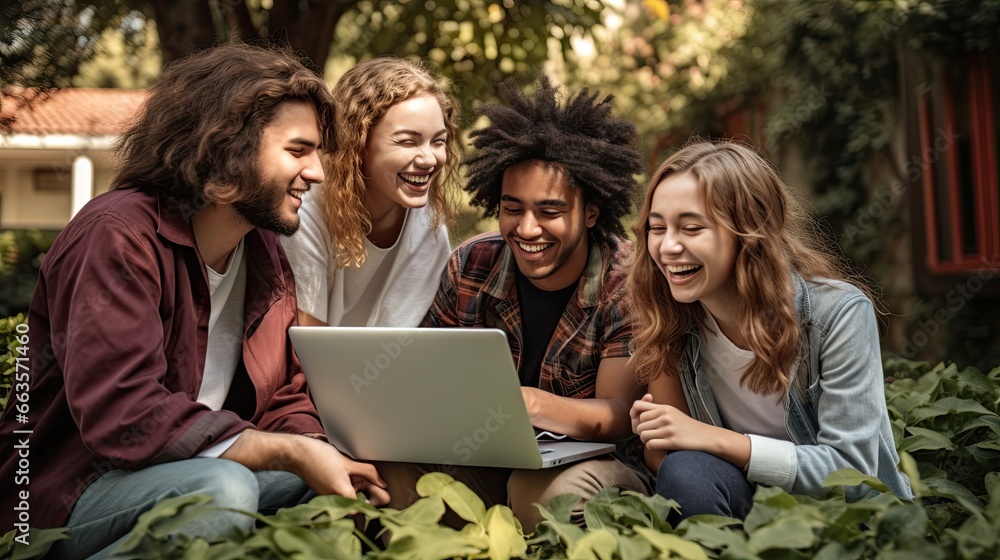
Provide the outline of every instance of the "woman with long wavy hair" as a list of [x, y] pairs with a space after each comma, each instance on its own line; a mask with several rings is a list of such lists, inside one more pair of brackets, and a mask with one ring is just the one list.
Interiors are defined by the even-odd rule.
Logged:
[[[876, 316], [870, 294], [816, 238], [815, 225], [806, 218], [772, 166], [752, 149], [736, 143], [699, 141], [686, 146], [666, 160], [654, 174], [634, 231], [638, 243], [629, 280], [630, 297], [640, 323], [632, 360], [641, 383], [648, 383], [648, 392], [631, 410], [633, 429], [644, 441], [647, 466], [657, 474], [656, 492], [679, 503], [681, 511], [671, 515], [673, 522], [701, 512], [745, 518], [757, 485], [776, 486], [793, 493], [822, 497], [824, 479], [837, 469], [852, 468], [882, 480], [898, 497], [911, 497], [908, 479], [900, 473], [886, 406]], [[875, 492], [868, 486], [847, 487], [847, 499], [859, 499]], [[681, 389], [688, 410], [671, 405]]]
[[283, 244], [295, 274], [300, 325], [361, 326], [417, 326], [431, 304], [450, 251], [446, 224], [454, 218], [454, 196], [459, 156], [456, 104], [447, 92], [448, 86], [420, 64], [395, 57], [380, 57], [358, 63], [334, 85], [334, 134], [336, 142], [324, 160], [326, 182], [303, 197], [300, 230]]

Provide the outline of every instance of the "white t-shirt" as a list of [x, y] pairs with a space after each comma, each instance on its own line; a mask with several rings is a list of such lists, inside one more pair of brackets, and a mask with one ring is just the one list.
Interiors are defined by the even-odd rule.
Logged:
[[[210, 309], [209, 330], [204, 373], [197, 401], [216, 411], [220, 410], [224, 404], [243, 350], [243, 336], [246, 278], [246, 262], [244, 258], [244, 244], [242, 238], [230, 257], [225, 271], [219, 274], [206, 265], [210, 291]], [[240, 434], [236, 434], [201, 451], [199, 457], [217, 458], [234, 443]]]
[[780, 394], [761, 395], [740, 384], [740, 378], [755, 356], [753, 352], [739, 348], [724, 335], [712, 315], [705, 309], [707, 325], [714, 333], [705, 329], [701, 331], [702, 346], [699, 357], [725, 427], [736, 432], [759, 435], [782, 440], [791, 441], [784, 423], [785, 415]]
[[221, 273], [216, 272], [206, 265], [210, 289], [211, 303], [205, 366], [203, 378], [197, 400], [216, 411], [221, 409], [228, 394], [242, 351], [246, 279], [246, 266], [243, 256], [243, 241], [241, 240], [231, 255], [225, 271]]
[[413, 327], [419, 325], [433, 301], [450, 252], [447, 229], [444, 225], [433, 229], [433, 209], [429, 206], [408, 210], [400, 235], [395, 244], [388, 248], [378, 248], [365, 238], [366, 262], [360, 267], [340, 268], [334, 253], [336, 247], [332, 242], [313, 191], [308, 191], [299, 210], [300, 228], [293, 236], [284, 238], [282, 242], [295, 276], [298, 308], [332, 326], [382, 326]]

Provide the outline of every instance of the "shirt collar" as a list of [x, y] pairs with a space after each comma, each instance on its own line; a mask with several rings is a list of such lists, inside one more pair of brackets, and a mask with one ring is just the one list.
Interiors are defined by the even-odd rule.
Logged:
[[[577, 294], [577, 300], [583, 309], [596, 306], [600, 299], [603, 282], [603, 277], [607, 262], [614, 254], [615, 248], [607, 243], [596, 242], [593, 237], [588, 237], [588, 259], [581, 277]], [[512, 251], [504, 239], [504, 246], [500, 253], [500, 257], [483, 284], [482, 290], [492, 297], [499, 299], [506, 299], [511, 293], [515, 284], [516, 263]]]

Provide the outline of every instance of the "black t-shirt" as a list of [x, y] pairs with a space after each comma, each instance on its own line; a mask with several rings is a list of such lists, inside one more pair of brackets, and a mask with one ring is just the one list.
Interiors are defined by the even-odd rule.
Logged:
[[546, 291], [537, 287], [518, 270], [515, 274], [517, 284], [522, 322], [522, 343], [519, 368], [521, 386], [538, 387], [543, 359], [548, 345], [569, 301], [576, 291], [578, 282], [557, 291]]

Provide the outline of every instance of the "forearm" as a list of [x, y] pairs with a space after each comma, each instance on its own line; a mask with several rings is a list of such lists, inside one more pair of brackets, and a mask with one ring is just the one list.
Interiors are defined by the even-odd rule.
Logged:
[[748, 435], [722, 428], [709, 426], [710, 430], [704, 439], [706, 447], [702, 450], [718, 457], [741, 469], [745, 468], [749, 463], [751, 455], [751, 441]]
[[629, 403], [611, 399], [597, 399], [591, 398], [579, 399], [559, 396], [537, 389], [525, 391], [526, 397], [525, 401], [533, 425], [537, 428], [564, 434], [583, 441], [615, 441], [627, 438], [632, 434], [629, 418]]
[[295, 472], [294, 463], [295, 453], [293, 449], [295, 438], [302, 437], [288, 434], [278, 434], [265, 432], [253, 429], [248, 429], [243, 431], [237, 439], [219, 458], [235, 461], [253, 471], [276, 470]]

